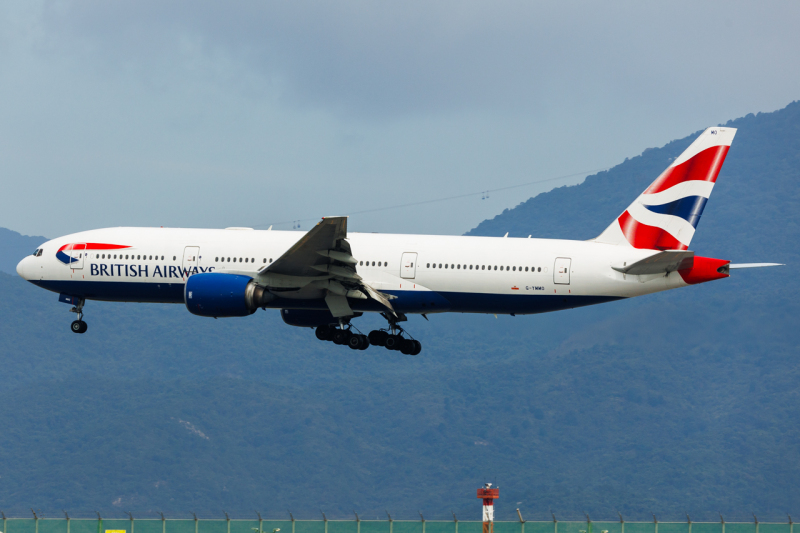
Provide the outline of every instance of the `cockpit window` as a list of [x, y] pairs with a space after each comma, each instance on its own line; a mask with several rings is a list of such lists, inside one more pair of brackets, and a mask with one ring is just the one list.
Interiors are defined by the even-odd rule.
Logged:
[[38, 255], [39, 251], [38, 247], [33, 253], [32, 255], [35, 257]]
[[37, 254], [37, 258], [38, 257], [42, 256], [43, 250], [44, 249], [39, 249]]

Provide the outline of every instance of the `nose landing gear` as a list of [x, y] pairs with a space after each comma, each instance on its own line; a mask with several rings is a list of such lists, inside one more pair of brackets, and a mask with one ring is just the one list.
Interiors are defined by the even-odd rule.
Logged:
[[82, 334], [86, 332], [88, 328], [87, 324], [83, 320], [83, 315], [82, 310], [85, 303], [85, 299], [80, 299], [77, 305], [73, 307], [70, 311], [78, 315], [77, 319], [71, 323], [71, 330], [75, 333]]

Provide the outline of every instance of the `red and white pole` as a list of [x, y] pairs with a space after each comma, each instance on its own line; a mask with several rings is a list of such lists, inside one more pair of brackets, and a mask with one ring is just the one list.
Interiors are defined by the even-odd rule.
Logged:
[[493, 533], [494, 511], [494, 500], [499, 498], [499, 488], [491, 488], [492, 483], [486, 483], [483, 488], [477, 489], [477, 497], [483, 500], [483, 526], [482, 533]]

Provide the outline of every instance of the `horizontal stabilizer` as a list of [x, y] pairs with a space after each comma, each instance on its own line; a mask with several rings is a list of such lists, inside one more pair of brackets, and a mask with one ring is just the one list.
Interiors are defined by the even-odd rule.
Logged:
[[664, 251], [633, 263], [612, 266], [612, 269], [625, 274], [640, 275], [665, 273], [692, 268], [694, 261], [694, 252], [690, 251]]
[[760, 267], [781, 266], [785, 266], [785, 264], [773, 263], [745, 263], [741, 264], [730, 264], [728, 268], [733, 269], [756, 268]]

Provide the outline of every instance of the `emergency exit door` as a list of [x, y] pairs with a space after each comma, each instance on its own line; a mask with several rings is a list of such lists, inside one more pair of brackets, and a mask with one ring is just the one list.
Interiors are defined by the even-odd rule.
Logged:
[[571, 258], [561, 258], [556, 258], [554, 268], [554, 284], [570, 284], [570, 280]]
[[401, 278], [406, 279], [414, 279], [416, 269], [417, 253], [403, 253], [401, 261]]
[[86, 243], [76, 244], [71, 245], [71, 250], [68, 251], [70, 258], [70, 263], [69, 267], [72, 269], [82, 269], [84, 264], [84, 258], [86, 254], [85, 252], [86, 248]]

